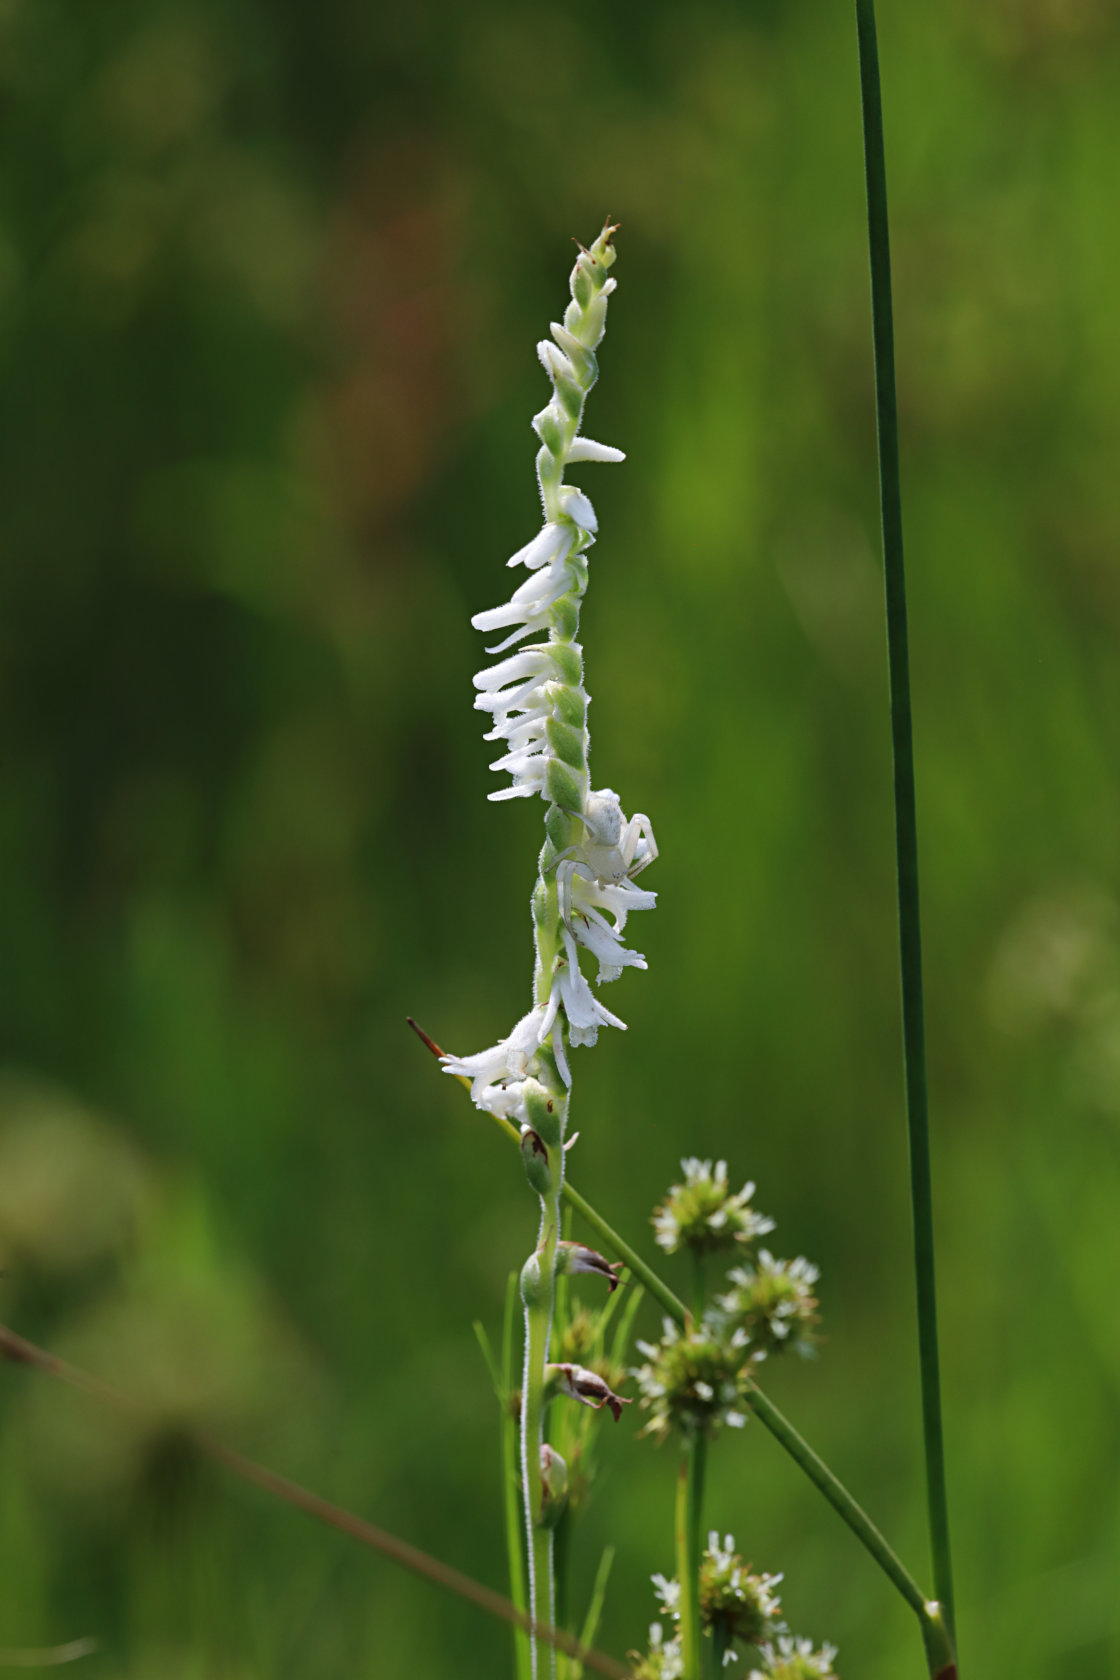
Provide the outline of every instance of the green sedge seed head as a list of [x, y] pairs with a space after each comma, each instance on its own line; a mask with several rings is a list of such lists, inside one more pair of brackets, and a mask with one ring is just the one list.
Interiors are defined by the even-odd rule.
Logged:
[[634, 1680], [680, 1680], [684, 1673], [683, 1658], [680, 1637], [676, 1634], [666, 1640], [661, 1623], [653, 1623], [649, 1629], [650, 1646], [647, 1654], [629, 1653]]
[[815, 1650], [810, 1640], [783, 1634], [761, 1648], [763, 1666], [751, 1670], [746, 1680], [836, 1680], [833, 1665], [837, 1647], [827, 1644]]
[[752, 1646], [760, 1646], [784, 1630], [780, 1601], [775, 1590], [783, 1577], [779, 1575], [753, 1573], [735, 1551], [733, 1536], [727, 1535], [721, 1547], [718, 1534], [713, 1531], [701, 1563], [699, 1589], [702, 1620], [707, 1627], [722, 1630], [729, 1645], [737, 1641]]
[[681, 1162], [685, 1182], [671, 1186], [665, 1200], [654, 1212], [655, 1241], [670, 1255], [686, 1248], [700, 1255], [746, 1247], [773, 1228], [773, 1221], [755, 1211], [750, 1204], [756, 1186], [749, 1182], [738, 1192], [732, 1192], [728, 1182], [726, 1163], [687, 1157]]
[[777, 1353], [795, 1351], [804, 1357], [814, 1354], [819, 1320], [818, 1302], [812, 1290], [819, 1276], [818, 1269], [801, 1256], [791, 1261], [776, 1260], [767, 1249], [761, 1249], [755, 1263], [731, 1271], [728, 1281], [733, 1288], [717, 1298], [717, 1308], [748, 1336], [755, 1361]]
[[744, 1427], [747, 1415], [746, 1397], [750, 1389], [748, 1343], [715, 1315], [707, 1315], [698, 1323], [689, 1323], [682, 1332], [672, 1320], [663, 1320], [663, 1335], [658, 1343], [638, 1342], [638, 1347], [647, 1362], [632, 1372], [638, 1384], [640, 1405], [650, 1414], [643, 1432], [662, 1440], [676, 1427], [686, 1433], [714, 1435], [721, 1427]]

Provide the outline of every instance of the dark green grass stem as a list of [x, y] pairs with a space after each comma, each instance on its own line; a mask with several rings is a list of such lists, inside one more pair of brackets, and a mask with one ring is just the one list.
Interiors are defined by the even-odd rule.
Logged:
[[903, 1033], [918, 1320], [923, 1426], [931, 1548], [935, 1588], [951, 1634], [954, 1628], [952, 1583], [941, 1408], [936, 1307], [932, 1195], [923, 1009], [916, 810], [904, 566], [885, 159], [877, 44], [873, 0], [855, 0], [862, 104], [868, 216], [874, 356], [894, 779]]

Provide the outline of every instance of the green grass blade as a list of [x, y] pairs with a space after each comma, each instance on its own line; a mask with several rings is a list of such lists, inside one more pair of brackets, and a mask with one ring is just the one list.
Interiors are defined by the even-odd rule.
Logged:
[[916, 1275], [923, 1424], [931, 1548], [936, 1592], [949, 1630], [953, 1631], [953, 1593], [941, 1410], [935, 1283], [931, 1172], [923, 1008], [916, 807], [906, 604], [885, 158], [874, 0], [856, 0], [856, 11], [866, 171], [873, 330], [894, 781], [904, 1055]]

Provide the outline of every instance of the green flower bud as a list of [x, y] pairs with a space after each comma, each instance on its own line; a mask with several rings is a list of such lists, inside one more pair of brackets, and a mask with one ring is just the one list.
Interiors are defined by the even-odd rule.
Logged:
[[547, 1443], [542, 1443], [540, 1454], [540, 1467], [542, 1486], [542, 1505], [536, 1520], [537, 1526], [546, 1529], [554, 1528], [562, 1516], [568, 1502], [568, 1470], [564, 1459]]
[[564, 410], [571, 419], [578, 420], [581, 413], [584, 399], [584, 392], [577, 383], [565, 374], [557, 372], [553, 377], [556, 396]]
[[551, 629], [556, 637], [565, 641], [571, 641], [578, 631], [579, 619], [579, 599], [571, 593], [562, 597], [552, 605], [550, 612]]
[[533, 418], [532, 424], [545, 448], [555, 457], [561, 457], [563, 450], [563, 436], [559, 418], [553, 405], [549, 404]]
[[549, 762], [546, 778], [546, 794], [550, 801], [568, 811], [580, 811], [583, 806], [586, 787], [586, 776], [577, 774], [557, 759], [553, 759]]
[[530, 1309], [538, 1305], [544, 1297], [544, 1284], [539, 1253], [534, 1252], [524, 1264], [520, 1277], [520, 1293], [524, 1305]]
[[581, 729], [586, 726], [588, 699], [582, 687], [557, 687], [553, 690], [554, 714], [571, 727]]
[[570, 688], [581, 688], [583, 675], [582, 650], [579, 644], [572, 642], [563, 642], [549, 647], [556, 676], [556, 680]]
[[577, 770], [585, 770], [587, 745], [585, 732], [550, 717], [546, 724], [546, 732], [549, 742], [557, 756], [565, 764]]
[[527, 1119], [533, 1132], [547, 1149], [559, 1147], [561, 1141], [562, 1127], [566, 1106], [564, 1100], [550, 1093], [547, 1088], [535, 1080], [526, 1080], [525, 1085], [525, 1103]]
[[570, 280], [572, 299], [565, 312], [565, 324], [574, 332], [582, 314], [594, 297], [594, 288], [586, 261], [582, 258], [576, 261]]
[[538, 451], [536, 459], [536, 469], [542, 493], [548, 490], [554, 490], [562, 483], [564, 466], [563, 452], [555, 452], [545, 445]]
[[548, 1196], [552, 1187], [552, 1177], [549, 1165], [548, 1151], [540, 1135], [530, 1127], [522, 1132], [521, 1144], [522, 1154], [526, 1175], [531, 1187], [542, 1197]]

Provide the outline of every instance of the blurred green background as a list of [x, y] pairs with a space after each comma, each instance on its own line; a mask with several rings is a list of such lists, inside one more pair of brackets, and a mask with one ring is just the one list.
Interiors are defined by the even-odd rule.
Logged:
[[[4, 0], [1, 6], [0, 383], [2, 387], [0, 1317], [142, 1398], [139, 1432], [11, 1365], [0, 1370], [0, 1647], [100, 1638], [90, 1680], [506, 1675], [507, 1634], [357, 1547], [193, 1461], [182, 1432], [196, 1422], [497, 1586], [503, 1586], [495, 1408], [470, 1321], [497, 1329], [506, 1274], [526, 1255], [536, 1218], [514, 1154], [405, 1031], [406, 1012], [462, 1054], [494, 1042], [528, 1006], [530, 888], [542, 810], [486, 804], [489, 757], [469, 680], [484, 658], [468, 616], [508, 593], [504, 559], [537, 528], [529, 418], [548, 393], [532, 345], [562, 308], [572, 243], [620, 219], [618, 286], [587, 430], [629, 452], [626, 467], [582, 474], [602, 521], [585, 620], [596, 776], [656, 824], [659, 910], [634, 933], [651, 966], [611, 990], [629, 1030], [577, 1055], [575, 1182], [651, 1253], [647, 1216], [684, 1152], [725, 1156], [778, 1222], [776, 1247], [820, 1262], [826, 1341], [817, 1365], [774, 1369], [771, 1390], [926, 1578], [895, 959], [892, 836], [857, 83], [851, 7], [836, 0], [598, 7], [274, 0]], [[964, 1674], [995, 1680], [1120, 1676], [1120, 1233], [1120, 310], [1120, 19], [1108, 0], [883, 1], [880, 18], [894, 243], [949, 1461]], [[785, 1570], [784, 1606], [799, 1631], [838, 1643], [846, 1680], [900, 1680], [923, 1670], [909, 1612], [757, 1424], [717, 1449], [711, 1517], [759, 1567]], [[576, 1570], [583, 1591], [607, 1538], [621, 1548], [600, 1642], [617, 1655], [645, 1640], [652, 1570], [671, 1569], [672, 1453], [638, 1441], [631, 1416], [601, 1429], [604, 1470]]]

